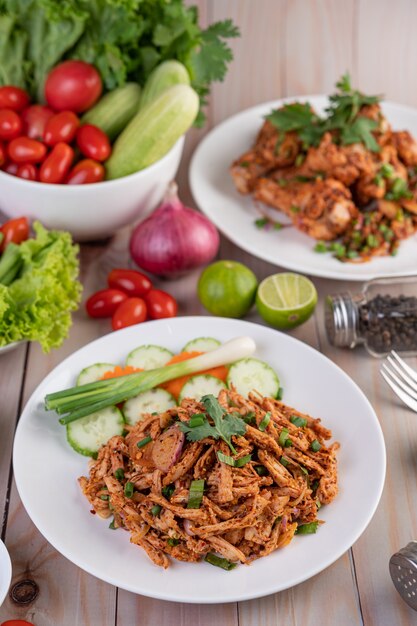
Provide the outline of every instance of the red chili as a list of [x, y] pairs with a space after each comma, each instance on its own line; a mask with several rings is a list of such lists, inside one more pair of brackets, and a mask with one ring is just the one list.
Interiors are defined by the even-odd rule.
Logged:
[[19, 177], [27, 180], [36, 181], [38, 180], [38, 171], [35, 165], [31, 163], [26, 163], [18, 166], [16, 174], [18, 178]]
[[14, 139], [20, 135], [22, 131], [23, 126], [22, 121], [19, 115], [14, 111], [10, 109], [0, 109], [0, 139], [8, 141]]
[[147, 316], [147, 309], [145, 301], [140, 298], [128, 298], [118, 306], [112, 318], [112, 326], [113, 330], [118, 330], [125, 327], [141, 323], [145, 321]]
[[147, 276], [135, 270], [125, 269], [113, 269], [108, 276], [108, 283], [109, 287], [122, 290], [130, 296], [143, 297], [151, 290], [152, 284]]
[[176, 300], [168, 293], [157, 289], [153, 289], [145, 296], [145, 300], [148, 310], [148, 314], [151, 319], [159, 319], [171, 317], [176, 317], [178, 308]]
[[86, 302], [86, 310], [89, 316], [95, 318], [111, 317], [120, 304], [126, 300], [128, 296], [122, 291], [114, 289], [104, 289], [99, 291], [98, 291], [88, 298]]
[[29, 104], [29, 97], [27, 93], [23, 90], [17, 87], [9, 85], [5, 85], [7, 86], [0, 87], [0, 109], [5, 108], [20, 112]]
[[42, 161], [46, 154], [46, 146], [42, 143], [36, 140], [25, 137], [18, 137], [10, 142], [8, 146], [8, 152], [10, 159], [16, 163], [37, 163]]
[[74, 153], [73, 149], [67, 144], [63, 142], [56, 144], [41, 166], [39, 176], [41, 182], [53, 184], [58, 184], [63, 182], [72, 164]]
[[21, 116], [23, 124], [23, 131], [25, 135], [32, 139], [43, 140], [45, 127], [49, 119], [54, 116], [54, 112], [46, 106], [37, 104], [28, 107], [22, 111]]
[[53, 146], [60, 142], [71, 143], [75, 137], [77, 129], [80, 123], [79, 119], [76, 114], [71, 111], [64, 111], [52, 116], [46, 123], [44, 134], [44, 141], [49, 146]]
[[29, 223], [27, 217], [23, 217], [6, 221], [0, 228], [0, 232], [3, 236], [0, 245], [0, 252], [3, 252], [7, 245], [12, 242], [18, 244], [28, 239], [29, 235]]
[[104, 161], [111, 155], [111, 146], [107, 135], [99, 128], [90, 124], [85, 124], [78, 129], [76, 137], [77, 145], [84, 156], [99, 161]]
[[105, 174], [105, 170], [102, 164], [90, 159], [85, 159], [78, 162], [71, 170], [65, 183], [73, 185], [96, 183], [104, 180]]

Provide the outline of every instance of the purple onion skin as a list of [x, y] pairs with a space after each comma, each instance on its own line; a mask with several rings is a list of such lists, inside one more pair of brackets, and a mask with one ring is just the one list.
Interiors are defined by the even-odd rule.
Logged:
[[132, 234], [130, 242], [130, 254], [137, 265], [144, 270], [158, 276], [165, 278], [176, 278], [182, 276], [195, 269], [210, 262], [217, 254], [220, 242], [217, 229], [206, 217], [195, 210], [184, 206], [177, 197], [176, 186], [169, 187], [166, 197], [160, 206], [146, 219], [136, 227]]

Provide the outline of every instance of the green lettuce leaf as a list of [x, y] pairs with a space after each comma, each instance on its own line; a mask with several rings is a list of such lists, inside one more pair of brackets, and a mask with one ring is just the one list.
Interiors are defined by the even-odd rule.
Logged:
[[79, 264], [77, 256], [78, 246], [73, 245], [70, 233], [55, 231], [48, 231], [40, 223], [34, 223], [36, 237], [16, 246], [10, 244], [8, 258], [4, 254], [0, 264], [0, 277], [2, 273], [2, 264], [13, 259], [19, 269], [17, 277], [8, 285], [0, 283], [0, 346], [19, 340], [38, 341], [45, 352], [60, 345], [67, 336], [71, 323], [71, 312], [77, 308], [80, 301], [82, 287], [78, 281]]

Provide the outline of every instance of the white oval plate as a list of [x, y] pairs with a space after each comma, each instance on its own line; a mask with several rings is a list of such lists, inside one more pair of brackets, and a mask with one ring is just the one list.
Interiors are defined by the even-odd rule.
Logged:
[[[382, 276], [414, 275], [417, 267], [417, 234], [401, 243], [397, 256], [376, 258], [364, 264], [342, 263], [328, 254], [314, 253], [315, 240], [293, 228], [285, 228], [280, 231], [265, 231], [255, 227], [254, 220], [260, 217], [250, 196], [241, 195], [236, 190], [229, 172], [230, 165], [240, 155], [250, 149], [263, 122], [263, 116], [284, 103], [296, 100], [309, 101], [318, 112], [322, 112], [329, 100], [324, 96], [302, 96], [265, 103], [249, 109], [231, 117], [212, 130], [201, 142], [194, 153], [190, 168], [190, 184], [194, 198], [200, 208], [231, 241], [246, 251], [268, 262], [297, 272], [334, 279], [363, 281]], [[417, 110], [385, 101], [381, 107], [394, 129], [407, 129], [417, 138]], [[282, 213], [275, 211], [276, 219], [288, 222]]]
[[10, 557], [6, 547], [0, 539], [0, 608], [3, 603], [5, 599], [8, 592], [11, 580], [12, 574], [12, 567]]
[[[87, 345], [66, 359], [52, 371], [35, 391], [25, 407], [16, 432], [13, 459], [17, 488], [27, 512], [44, 537], [60, 552], [79, 567], [99, 578], [129, 591], [164, 600], [193, 603], [215, 603], [237, 601], [264, 596], [293, 586], [318, 573], [339, 558], [359, 537], [371, 519], [380, 498], [385, 476], [385, 447], [378, 420], [366, 397], [344, 372], [317, 351], [291, 337], [268, 328], [248, 322], [208, 317], [185, 317], [146, 323], [110, 334]], [[284, 400], [296, 408], [322, 418], [324, 425], [332, 428], [334, 438], [342, 443], [339, 458], [340, 494], [332, 504], [320, 509], [320, 518], [327, 521], [315, 535], [297, 537], [289, 546], [248, 566], [241, 565], [229, 573], [203, 562], [195, 564], [175, 562], [165, 571], [153, 564], [141, 549], [130, 544], [128, 532], [108, 530], [109, 522], [94, 516], [77, 483], [77, 477], [87, 473], [88, 459], [75, 453], [66, 442], [64, 428], [59, 425], [56, 414], [43, 411], [44, 395], [73, 385], [80, 370], [96, 361], [122, 363], [134, 347], [147, 343], [161, 345], [178, 352], [186, 342], [203, 334], [223, 341], [247, 334], [257, 342], [257, 356], [271, 364], [278, 373], [285, 391]], [[365, 456], [357, 441], [367, 441], [367, 452]]]

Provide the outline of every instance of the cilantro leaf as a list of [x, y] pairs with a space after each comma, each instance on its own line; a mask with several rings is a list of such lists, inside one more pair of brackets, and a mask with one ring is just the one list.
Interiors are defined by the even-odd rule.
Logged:
[[351, 81], [349, 72], [346, 72], [339, 80], [336, 84], [336, 86], [340, 91], [345, 92], [350, 92], [351, 90]]
[[190, 427], [187, 422], [180, 422], [179, 427], [182, 432], [186, 434], [188, 441], [193, 442], [201, 440], [207, 437], [212, 437], [218, 440], [219, 434], [215, 428], [206, 420], [205, 423], [200, 426]]
[[278, 130], [289, 131], [300, 130], [320, 120], [319, 117], [314, 113], [309, 103], [294, 102], [294, 103], [285, 105], [279, 109], [273, 110], [270, 114], [265, 116], [265, 119], [269, 120]]
[[368, 149], [374, 152], [380, 152], [380, 147], [373, 136], [371, 131], [377, 129], [377, 122], [368, 118], [363, 117], [359, 117], [350, 126], [346, 126], [341, 129], [341, 140], [343, 144], [347, 145], [355, 143], [363, 142]]

